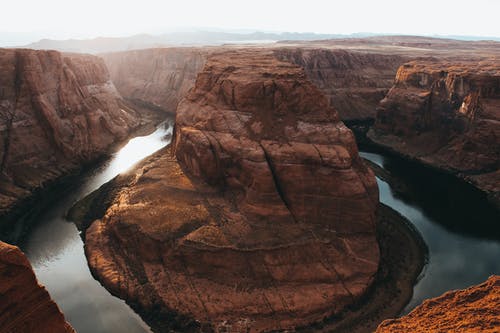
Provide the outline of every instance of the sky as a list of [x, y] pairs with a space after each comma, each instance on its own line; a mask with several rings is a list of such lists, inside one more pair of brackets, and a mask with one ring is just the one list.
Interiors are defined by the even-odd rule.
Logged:
[[182, 31], [192, 27], [226, 30], [242, 29], [264, 31], [312, 32], [321, 33], [347, 34], [359, 32], [412, 34], [421, 35], [467, 35], [500, 37], [500, 0], [412, 0], [346, 0], [342, 1], [326, 0], [283, 1], [279, 0], [180, 0], [176, 1], [140, 0], [1, 0], [0, 25], [0, 42], [6, 43], [6, 38], [51, 38], [55, 39], [78, 38], [87, 38], [101, 36], [125, 36], [141, 33], [150, 33], [157, 34], [170, 31]]

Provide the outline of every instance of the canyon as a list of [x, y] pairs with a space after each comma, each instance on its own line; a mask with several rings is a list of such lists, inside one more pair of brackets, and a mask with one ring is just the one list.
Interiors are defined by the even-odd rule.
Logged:
[[432, 166], [452, 173], [466, 180], [485, 192], [491, 201], [500, 208], [500, 150], [498, 145], [500, 138], [500, 68], [497, 60], [486, 60], [478, 62], [454, 61], [438, 61], [412, 61], [399, 68], [394, 85], [386, 96], [380, 103], [375, 124], [368, 136], [375, 142], [394, 151]]
[[32, 268], [28, 260], [18, 247], [10, 245], [0, 241], [0, 293], [1, 297], [0, 308], [0, 331], [5, 332], [29, 332], [52, 333], [75, 333], [73, 329], [65, 320], [57, 305], [53, 302], [45, 288], [38, 283]]
[[[174, 114], [176, 118], [171, 147], [163, 148], [93, 192], [71, 209], [68, 216], [78, 224], [92, 274], [113, 294], [125, 300], [156, 331], [217, 331], [332, 330], [331, 321], [339, 321], [338, 332], [372, 331], [382, 319], [396, 316], [409, 298], [424, 261], [418, 231], [397, 229], [404, 219], [378, 203], [380, 182], [360, 156], [355, 136], [343, 123], [371, 126], [365, 139], [378, 150], [451, 174], [482, 190], [500, 213], [499, 131], [500, 109], [499, 44], [492, 42], [464, 42], [426, 38], [392, 36], [375, 38], [320, 41], [286, 41], [270, 45], [164, 48], [107, 53], [96, 56], [21, 49], [0, 49], [0, 215], [3, 241], [8, 239], [23, 213], [60, 180], [106, 156], [138, 129]], [[493, 277], [484, 284], [427, 301], [408, 315], [382, 323], [377, 332], [439, 331], [439, 327], [492, 330], [498, 329], [498, 277]], [[0, 271], [1, 300], [10, 292], [20, 298], [18, 314], [44, 315], [39, 326], [50, 331], [73, 332], [46, 291], [37, 283], [30, 265], [17, 248], [0, 242], [0, 260], [15, 257], [15, 267], [6, 259]], [[349, 313], [374, 310], [380, 314], [361, 317]], [[372, 298], [386, 296], [392, 303], [379, 303]], [[11, 309], [0, 320], [11, 321]], [[31, 285], [27, 290], [18, 290], [21, 284]], [[19, 280], [4, 277], [19, 273]], [[28, 290], [37, 300], [22, 294]], [[379, 291], [390, 281], [394, 286]], [[445, 318], [437, 316], [444, 311], [450, 314]], [[399, 272], [392, 271], [399, 259]], [[406, 281], [399, 274], [406, 269]], [[366, 323], [352, 323], [369, 318]]]
[[125, 139], [131, 131], [141, 124], [139, 114], [128, 106], [115, 89], [103, 61], [95, 56], [72, 54], [64, 54], [54, 51], [41, 51], [10, 49], [0, 49], [0, 56], [0, 148], [0, 216], [2, 220], [2, 229], [12, 230], [22, 211], [22, 207], [42, 189], [64, 176], [73, 173], [84, 165], [106, 154], [113, 143]]

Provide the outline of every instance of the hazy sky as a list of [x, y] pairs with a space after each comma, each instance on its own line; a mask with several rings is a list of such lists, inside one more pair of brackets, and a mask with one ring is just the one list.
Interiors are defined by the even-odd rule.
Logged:
[[53, 38], [112, 36], [128, 35], [142, 32], [159, 33], [173, 29], [182, 30], [186, 27], [207, 27], [227, 29], [251, 29], [255, 30], [336, 33], [373, 32], [378, 33], [477, 35], [500, 37], [500, 0], [416, 0], [412, 1], [400, 0], [346, 0], [342, 1], [326, 0], [283, 1], [279, 0], [187, 0], [171, 1], [149, 0], [124, 0], [118, 1], [96, 0], [2, 0], [0, 7], [0, 33], [22, 32]]

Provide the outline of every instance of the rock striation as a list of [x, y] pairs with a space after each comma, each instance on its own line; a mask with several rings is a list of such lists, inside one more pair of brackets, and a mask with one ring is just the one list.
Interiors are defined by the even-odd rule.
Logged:
[[36, 190], [44, 187], [52, 181], [103, 155], [115, 141], [125, 138], [131, 130], [139, 124], [138, 115], [126, 105], [112, 83], [103, 61], [95, 56], [70, 54], [64, 54], [54, 51], [38, 51], [23, 49], [0, 49], [0, 216], [4, 215], [23, 200], [31, 196]]
[[415, 332], [477, 332], [492, 333], [500, 331], [500, 276], [491, 276], [487, 281], [479, 285], [462, 290], [450, 291], [438, 297], [424, 301], [422, 304], [407, 315], [397, 319], [387, 320], [380, 324], [376, 331], [378, 333]]
[[154, 313], [164, 329], [232, 331], [259, 331], [282, 330], [308, 325], [340, 312], [347, 306], [359, 301], [373, 282], [379, 263], [379, 249], [376, 237], [375, 215], [378, 204], [378, 191], [374, 176], [359, 157], [353, 134], [342, 123], [322, 93], [309, 81], [301, 67], [277, 59], [271, 51], [239, 50], [212, 55], [197, 78], [195, 87], [179, 105], [173, 147], [158, 152], [129, 173], [119, 177], [88, 198], [86, 205], [101, 205], [102, 216], [86, 216], [87, 220], [94, 221], [86, 231], [86, 252], [91, 269], [106, 287], [146, 313]]
[[400, 67], [397, 74], [395, 83], [385, 98], [380, 102], [375, 125], [369, 136], [374, 141], [402, 154], [419, 160], [426, 164], [454, 173], [467, 180], [490, 195], [490, 199], [500, 205], [500, 68], [496, 60], [487, 60], [476, 62], [450, 61], [412, 61]]
[[101, 54], [110, 72], [111, 78], [120, 93], [127, 99], [150, 107], [157, 108], [167, 112], [174, 113], [179, 102], [194, 84], [197, 74], [202, 68], [209, 51], [201, 48], [156, 48], [152, 49], [138, 50]]
[[282, 60], [290, 61], [304, 68], [309, 78], [330, 100], [330, 104], [335, 107], [341, 119], [345, 121], [374, 120], [376, 113], [376, 109], [380, 101], [387, 93], [394, 83], [394, 77], [399, 67], [404, 63], [409, 60], [409, 56], [385, 54], [379, 54], [374, 51], [370, 53], [363, 53], [349, 50], [312, 48], [284, 48], [275, 50], [275, 54]]
[[44, 287], [38, 283], [32, 268], [29, 262], [23, 253], [16, 247], [0, 241], [0, 332], [7, 332], [73, 333], [76, 331], [66, 322], [63, 315]]

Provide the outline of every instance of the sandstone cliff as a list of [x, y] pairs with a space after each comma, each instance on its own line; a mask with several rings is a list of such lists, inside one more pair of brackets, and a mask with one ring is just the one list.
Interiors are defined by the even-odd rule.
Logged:
[[414, 61], [401, 66], [397, 73], [395, 85], [381, 102], [374, 128], [369, 135], [371, 139], [396, 151], [430, 165], [458, 174], [491, 195], [492, 199], [500, 204], [500, 70], [496, 60], [475, 62]]
[[159, 48], [102, 54], [110, 73], [113, 82], [122, 96], [133, 101], [161, 109], [167, 112], [175, 112], [178, 103], [193, 85], [195, 81], [197, 73], [201, 70], [208, 52], [208, 49], [192, 48]]
[[119, 177], [102, 189], [91, 204], [104, 205], [104, 216], [99, 216], [86, 231], [86, 251], [91, 269], [106, 287], [150, 315], [165, 329], [177, 328], [197, 330], [201, 327], [222, 331], [258, 331], [281, 330], [307, 325], [338, 313], [361, 298], [373, 282], [379, 264], [379, 250], [376, 238], [375, 211], [378, 204], [378, 192], [374, 176], [359, 157], [353, 135], [338, 119], [338, 115], [318, 89], [307, 80], [304, 71], [295, 65], [277, 60], [271, 51], [239, 51], [212, 55], [197, 79], [195, 87], [178, 107], [174, 149], [177, 160], [167, 148], [155, 154], [129, 173]]
[[104, 62], [97, 57], [85, 55], [64, 54], [54, 51], [37, 51], [22, 49], [0, 49], [0, 216], [4, 215], [23, 199], [27, 198], [37, 189], [104, 154], [113, 142], [125, 138], [129, 131], [139, 124], [137, 114], [125, 105], [111, 82]]
[[384, 321], [377, 329], [376, 333], [417, 332], [424, 332], [428, 333], [439, 332], [473, 332], [492, 333], [500, 331], [500, 276], [491, 276], [487, 281], [479, 285], [462, 290], [450, 291], [439, 297], [427, 300], [407, 315], [401, 318], [388, 320]]
[[385, 96], [394, 83], [394, 77], [399, 66], [408, 60], [409, 56], [378, 54], [374, 51], [370, 53], [362, 53], [353, 51], [339, 50], [299, 48], [276, 49], [275, 53], [280, 59], [290, 61], [304, 68], [309, 78], [330, 100], [330, 104], [338, 111], [340, 118], [344, 121], [374, 119], [379, 101]]
[[[329, 98], [331, 103], [337, 110], [342, 120], [358, 120], [373, 119], [378, 102], [383, 98], [392, 85], [397, 68], [409, 58], [397, 55], [369, 54], [341, 50], [288, 48], [286, 49], [274, 49], [275, 54], [279, 59], [292, 62], [304, 68], [310, 80]], [[121, 94], [127, 98], [154, 106], [170, 112], [175, 112], [178, 103], [192, 86], [208, 55], [216, 50], [205, 48], [164, 48], [111, 53], [101, 55], [105, 60], [114, 83]]]
[[31, 266], [24, 254], [17, 247], [1, 242], [0, 243], [0, 332], [11, 333], [9, 332], [28, 333], [34, 332], [45, 333], [55, 333], [74, 332], [70, 325], [65, 321], [64, 316], [60, 311], [57, 305], [53, 302], [45, 288], [38, 283]]

